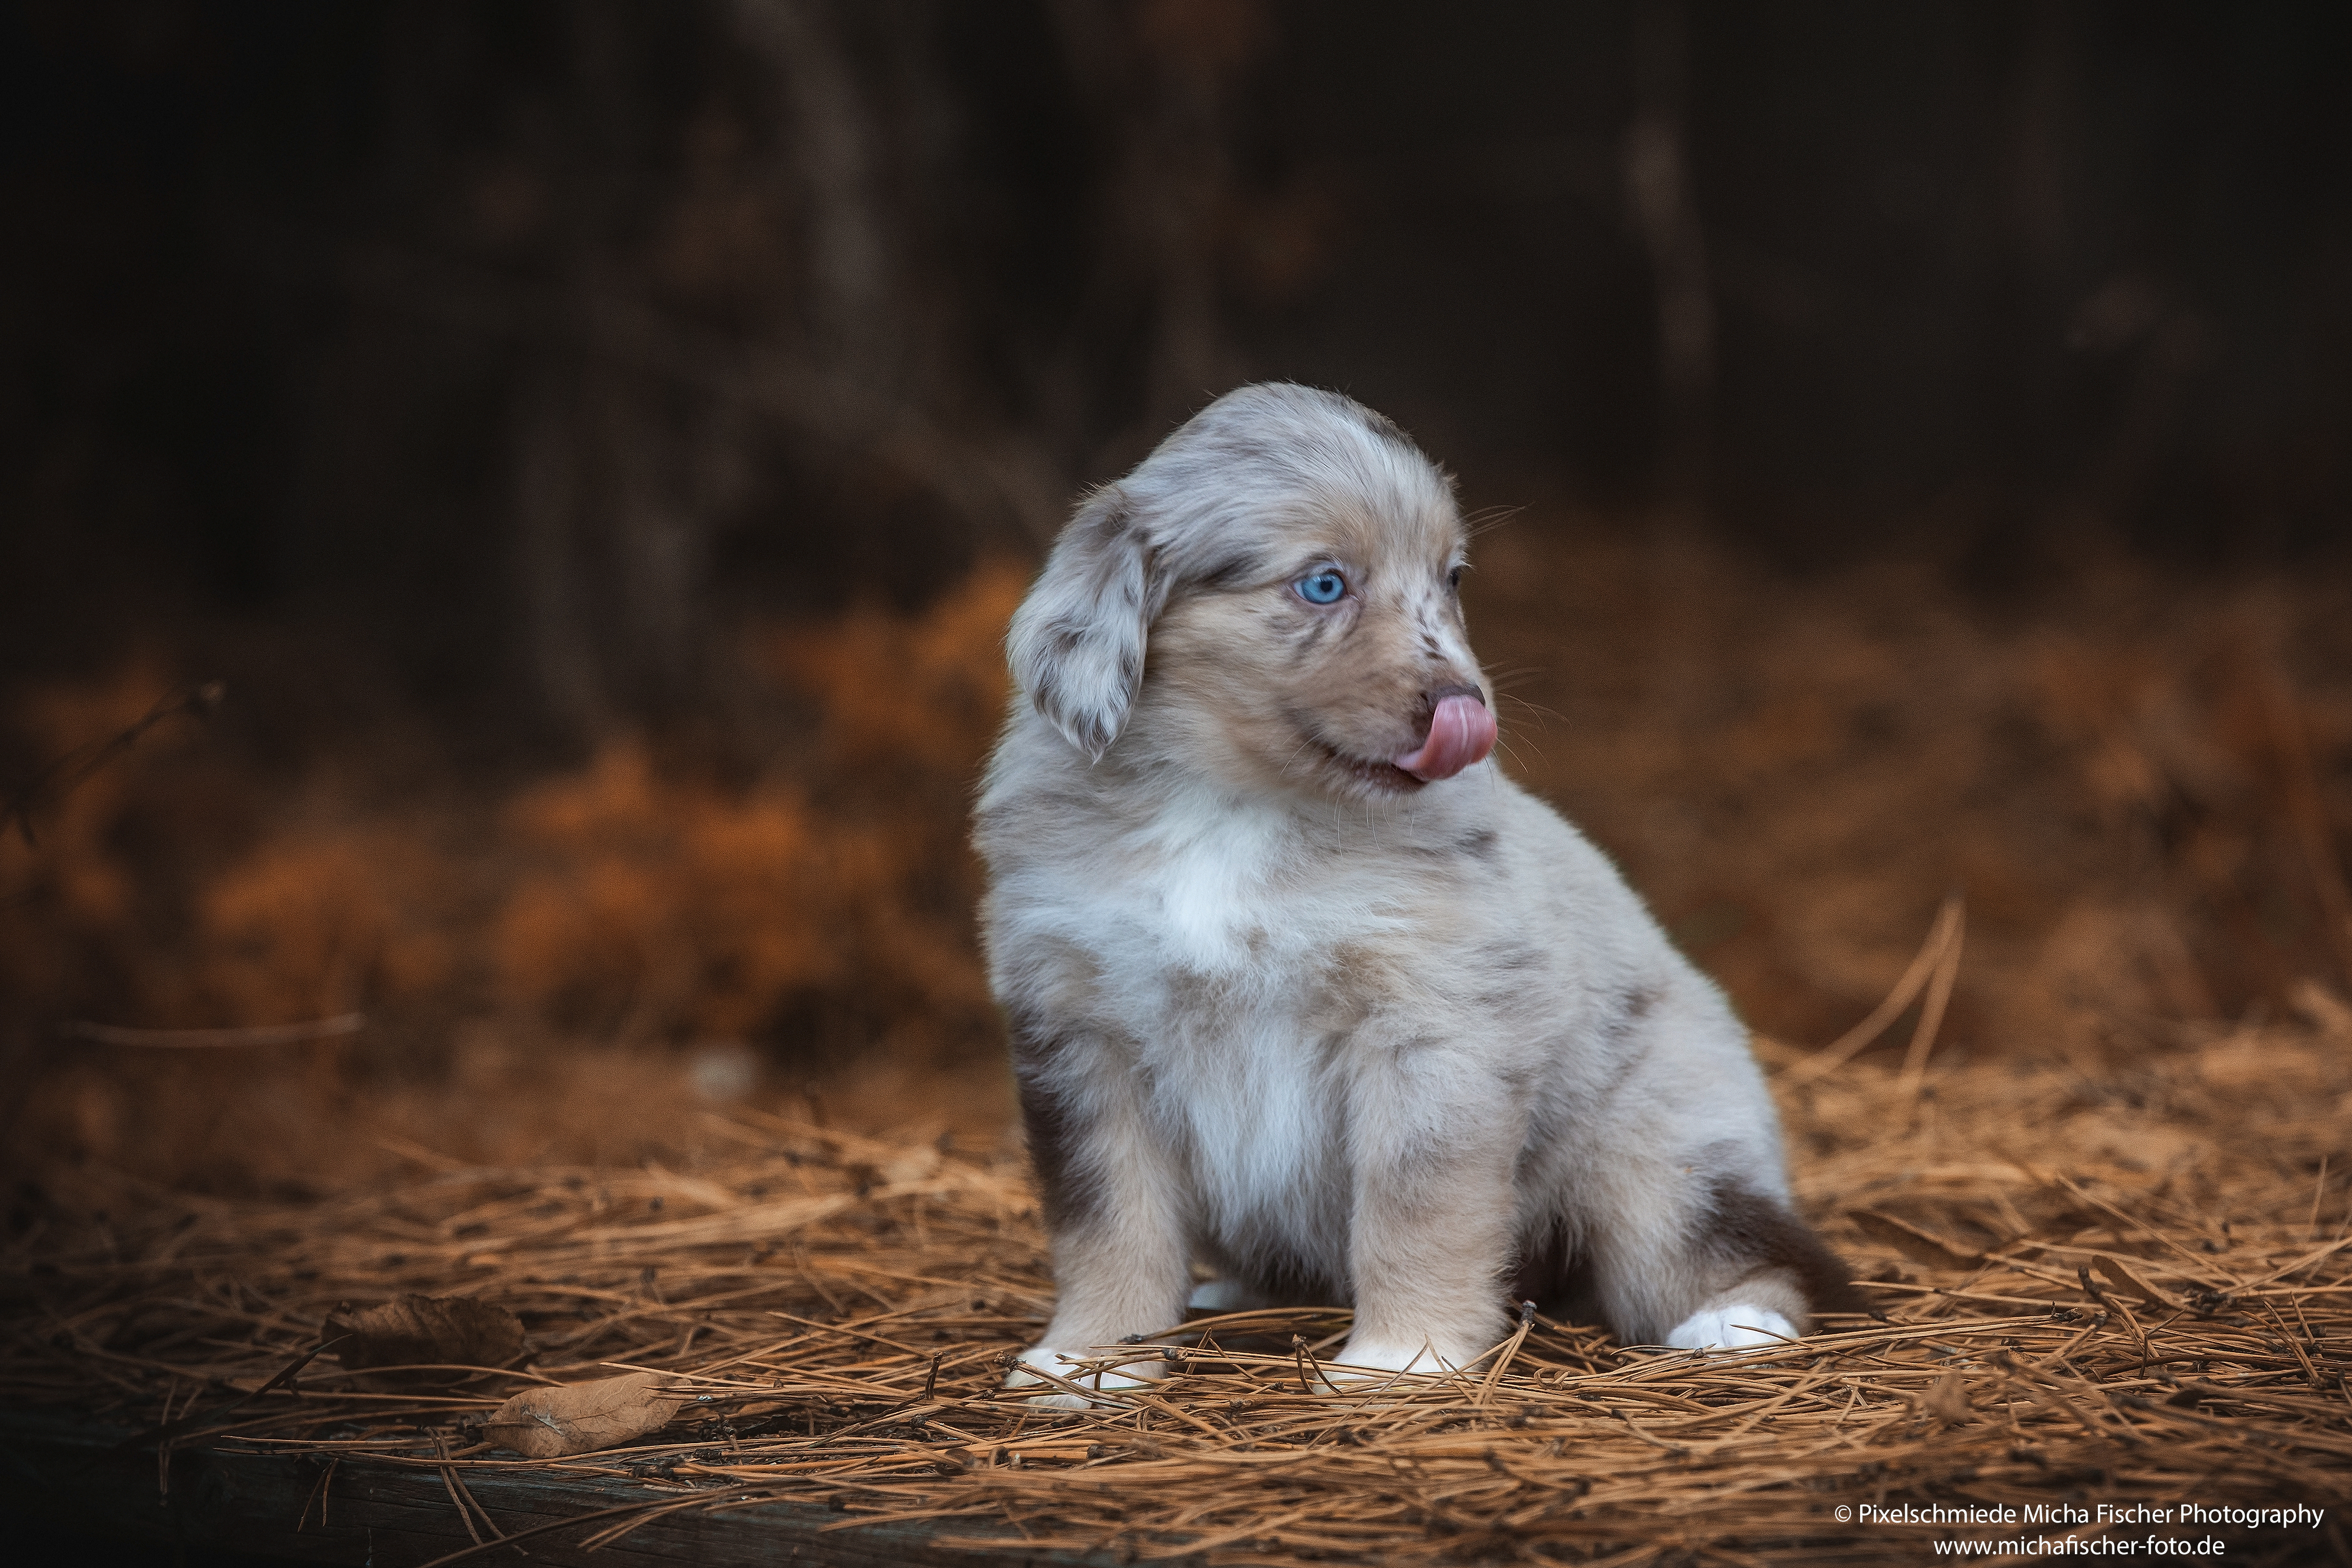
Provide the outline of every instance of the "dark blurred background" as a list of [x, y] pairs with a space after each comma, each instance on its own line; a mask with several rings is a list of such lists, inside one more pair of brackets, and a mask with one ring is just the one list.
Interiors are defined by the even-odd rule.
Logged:
[[2089, 537], [2200, 568], [2332, 558], [2352, 497], [2352, 144], [2343, 103], [2352, 12], [2342, 5], [1998, 3], [1696, 5], [1654, 0], [1433, 9], [1386, 0], [1236, 0], [422, 5], [26, 0], [0, 21], [0, 656], [11, 674], [90, 664], [161, 616], [333, 627], [411, 699], [492, 732], [562, 739], [700, 701], [711, 632], [743, 607], [827, 609], [865, 593], [911, 609], [992, 555], [1034, 555], [1077, 486], [1112, 476], [1211, 393], [1254, 376], [1338, 385], [1394, 414], [1465, 477], [1471, 502], [1568, 507], [1630, 528], [1674, 515], [1799, 572], [1890, 549], [1931, 557], [1982, 595], [2046, 590]]
[[1465, 600], [1503, 697], [1507, 767], [1585, 827], [1762, 1033], [1803, 1047], [1835, 1039], [1886, 997], [1953, 890], [1967, 910], [1948, 1012], [1914, 1005], [1872, 1050], [2059, 1055], [2088, 1076], [2268, 1017], [2341, 1018], [2352, 979], [2352, 7], [1947, 0], [1738, 6], [1666, 0], [1442, 8], [1381, 0], [562, 0], [462, 4], [34, 0], [0, 12], [0, 1157], [37, 1171], [89, 1160], [226, 1189], [331, 1184], [415, 1159], [621, 1158], [691, 1145], [709, 1103], [812, 1093], [887, 1125], [921, 1107], [992, 1140], [1012, 1110], [974, 931], [968, 794], [1004, 703], [1001, 632], [1069, 502], [1234, 382], [1279, 376], [1347, 389], [1413, 430], [1486, 520]]

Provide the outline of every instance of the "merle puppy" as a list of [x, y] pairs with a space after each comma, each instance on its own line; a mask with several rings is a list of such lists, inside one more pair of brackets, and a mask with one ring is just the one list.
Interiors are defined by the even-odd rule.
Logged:
[[1329, 1371], [1337, 1377], [1468, 1366], [1497, 1343], [1511, 1298], [1604, 1321], [1625, 1342], [1729, 1350], [1804, 1333], [1813, 1310], [1851, 1306], [1846, 1272], [1791, 1212], [1774, 1111], [1741, 1028], [1719, 991], [1679, 954], [1601, 852], [1489, 761], [1497, 723], [1456, 597], [1467, 541], [1449, 481], [1392, 423], [1337, 393], [1269, 383], [1223, 396], [1077, 510], [1012, 624], [1009, 659], [1020, 689], [982, 790], [975, 837], [991, 873], [983, 922], [992, 986], [1008, 1017], [1028, 1137], [1053, 1239], [1058, 1308], [1026, 1364], [1067, 1375], [1063, 1361], [1177, 1324], [1204, 1266], [1203, 1303], [1349, 1303], [1355, 1328]]

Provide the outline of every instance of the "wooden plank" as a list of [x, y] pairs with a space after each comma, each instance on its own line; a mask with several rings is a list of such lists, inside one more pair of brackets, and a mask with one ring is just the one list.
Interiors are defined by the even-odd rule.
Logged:
[[[356, 1568], [412, 1568], [475, 1543], [438, 1471], [347, 1458], [330, 1468], [323, 1458], [211, 1447], [175, 1449], [164, 1490], [155, 1449], [120, 1448], [134, 1432], [63, 1412], [0, 1409], [0, 1507], [29, 1529], [93, 1541], [150, 1542]], [[684, 1561], [707, 1568], [791, 1564], [817, 1568], [1111, 1568], [1112, 1555], [1028, 1551], [1010, 1533], [1000, 1550], [938, 1546], [936, 1535], [984, 1536], [991, 1531], [972, 1521], [885, 1524], [820, 1532], [845, 1516], [816, 1505], [766, 1503], [719, 1512], [678, 1511], [644, 1523], [618, 1541], [591, 1552], [579, 1542], [620, 1517], [587, 1518], [599, 1511], [646, 1501], [647, 1490], [623, 1480], [465, 1470], [470, 1494], [506, 1536], [555, 1525], [529, 1539], [527, 1561], [513, 1547], [497, 1547], [478, 1561], [542, 1568], [666, 1568]]]

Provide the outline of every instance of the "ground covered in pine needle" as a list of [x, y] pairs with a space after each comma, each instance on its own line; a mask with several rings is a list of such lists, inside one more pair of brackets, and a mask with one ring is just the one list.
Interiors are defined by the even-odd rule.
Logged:
[[[840, 1531], [919, 1520], [935, 1539], [1221, 1563], [1924, 1560], [1947, 1535], [2049, 1556], [2146, 1542], [2141, 1554], [2352, 1563], [2339, 1504], [2352, 1496], [2352, 589], [2330, 573], [2202, 580], [2095, 555], [2016, 602], [1971, 599], [1931, 564], [1879, 562], [1795, 578], [1673, 533], [1527, 519], [1482, 536], [1467, 603], [1502, 701], [1507, 767], [1584, 828], [1755, 1026], [1780, 1092], [1798, 1193], [1879, 1310], [1780, 1351], [1710, 1359], [1616, 1345], [1591, 1327], [1537, 1320], [1460, 1374], [1335, 1394], [1315, 1370], [1348, 1330], [1340, 1311], [1196, 1320], [1122, 1352], [1168, 1376], [1085, 1416], [1035, 1411], [999, 1391], [1004, 1358], [1040, 1333], [1052, 1291], [971, 915], [982, 877], [965, 845], [971, 786], [1006, 701], [1000, 643], [1026, 570], [990, 565], [927, 608], [740, 627], [709, 728], [602, 736], [574, 757], [485, 767], [331, 642], [222, 627], [1, 691], [0, 861], [0, 1416], [46, 1407], [175, 1445], [420, 1468], [485, 1550], [500, 1550], [501, 1476], [541, 1479], [570, 1552], [674, 1511], [801, 1501]], [[527, 1459], [509, 1397], [634, 1377], [582, 1452]], [[2181, 1508], [2328, 1511], [2316, 1527], [2183, 1518]], [[462, 1328], [457, 1354], [426, 1333], [400, 1372], [391, 1322]]]
[[[1164, 1364], [1164, 1380], [1085, 1414], [1037, 1411], [999, 1389], [1007, 1356], [1039, 1333], [1051, 1301], [1044, 1240], [1018, 1151], [929, 1133], [877, 1139], [743, 1103], [713, 1113], [698, 1167], [449, 1168], [325, 1198], [195, 1197], [83, 1169], [21, 1199], [0, 1282], [8, 1296], [0, 1401], [108, 1410], [152, 1425], [151, 1442], [307, 1453], [442, 1470], [455, 1509], [483, 1469], [631, 1480], [643, 1506], [580, 1521], [566, 1545], [612, 1540], [661, 1513], [789, 1500], [829, 1505], [835, 1530], [921, 1519], [951, 1541], [1229, 1563], [1689, 1561], [1788, 1564], [1927, 1558], [1939, 1538], [2219, 1541], [2231, 1563], [2343, 1560], [2352, 1479], [2352, 1228], [2344, 1177], [2352, 1113], [2352, 1009], [2314, 987], [2300, 1018], [2221, 1031], [2095, 1077], [2053, 1061], [1847, 1061], [1759, 1041], [1781, 1092], [1800, 1196], [1879, 1308], [1780, 1350], [1717, 1357], [1622, 1346], [1594, 1328], [1528, 1318], [1486, 1361], [1458, 1373], [1333, 1394], [1315, 1368], [1348, 1329], [1339, 1310], [1202, 1317], [1119, 1354]], [[526, 1336], [509, 1365], [409, 1371], [343, 1367], [332, 1348], [281, 1376], [361, 1309], [409, 1294], [468, 1298], [515, 1313]], [[529, 1461], [486, 1440], [485, 1419], [518, 1391], [646, 1371], [676, 1407], [670, 1424], [606, 1450]], [[2197, 1522], [2180, 1508], [2324, 1510], [2319, 1524]], [[2114, 1525], [2098, 1511], [2145, 1504], [2169, 1522]], [[2019, 1523], [1934, 1522], [2004, 1507]], [[1870, 1510], [1948, 1510], [1909, 1524]]]

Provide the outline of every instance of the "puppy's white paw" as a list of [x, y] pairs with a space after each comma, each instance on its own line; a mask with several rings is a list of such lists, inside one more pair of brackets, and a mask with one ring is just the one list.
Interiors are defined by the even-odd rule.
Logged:
[[1358, 1342], [1351, 1339], [1331, 1361], [1320, 1364], [1317, 1369], [1323, 1380], [1336, 1388], [1387, 1382], [1398, 1374], [1441, 1375], [1452, 1369], [1425, 1341], [1411, 1346], [1399, 1343]]
[[1003, 1385], [1010, 1389], [1042, 1385], [1054, 1391], [1032, 1396], [1026, 1403], [1035, 1408], [1080, 1410], [1114, 1401], [1092, 1400], [1055, 1385], [1024, 1367], [1041, 1367], [1076, 1387], [1105, 1394], [1143, 1388], [1159, 1376], [1161, 1369], [1150, 1363], [1136, 1367], [1134, 1374], [1120, 1370], [1079, 1374], [1074, 1363], [1091, 1358], [1087, 1353], [1064, 1351], [1038, 1344], [1021, 1352], [1018, 1360], [1022, 1364], [1010, 1371]]
[[1665, 1343], [1673, 1348], [1699, 1351], [1731, 1350], [1773, 1345], [1796, 1337], [1794, 1326], [1780, 1312], [1738, 1302], [1718, 1308], [1704, 1309], [1691, 1315], [1666, 1335]]
[[1205, 1281], [1194, 1287], [1187, 1300], [1187, 1309], [1223, 1313], [1244, 1310], [1254, 1303], [1250, 1292], [1238, 1281], [1218, 1279]]

